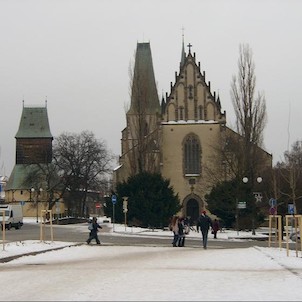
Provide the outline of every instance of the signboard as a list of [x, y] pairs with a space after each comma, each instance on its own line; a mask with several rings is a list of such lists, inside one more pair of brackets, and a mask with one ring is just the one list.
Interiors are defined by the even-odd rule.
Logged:
[[237, 207], [239, 209], [245, 209], [246, 207], [246, 202], [238, 202]]
[[275, 207], [277, 203], [277, 202], [274, 198], [270, 198], [269, 200], [269, 204], [271, 207]]
[[101, 208], [101, 207], [100, 203], [96, 203], [95, 207], [97, 208]]
[[124, 210], [127, 209], [128, 204], [128, 200], [126, 199], [124, 199], [123, 202], [123, 208]]
[[262, 201], [262, 193], [260, 192], [253, 192], [253, 194], [255, 198], [255, 200], [257, 203]]
[[25, 205], [25, 201], [20, 201], [21, 206], [24, 206]]
[[269, 214], [272, 215], [277, 215], [277, 208], [275, 207], [270, 207]]
[[293, 215], [294, 213], [294, 205], [292, 204], [288, 204], [288, 213]]
[[112, 199], [112, 204], [115, 205], [117, 201], [117, 199], [116, 195], [112, 195], [111, 201]]

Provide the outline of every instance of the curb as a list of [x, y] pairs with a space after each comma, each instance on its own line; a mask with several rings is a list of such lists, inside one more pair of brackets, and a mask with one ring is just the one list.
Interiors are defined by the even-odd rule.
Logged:
[[68, 245], [61, 247], [54, 248], [40, 251], [36, 251], [23, 254], [16, 255], [3, 258], [0, 259], [0, 263], [6, 263], [24, 256], [33, 256], [39, 254], [45, 253], [50, 251], [59, 250], [63, 249], [68, 247], [79, 246], [86, 244], [87, 243], [78, 243], [76, 244]]

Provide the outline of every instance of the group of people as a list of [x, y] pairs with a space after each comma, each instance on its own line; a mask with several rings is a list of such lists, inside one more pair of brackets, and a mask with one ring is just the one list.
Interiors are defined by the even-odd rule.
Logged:
[[174, 215], [171, 220], [169, 227], [169, 229], [173, 232], [174, 236], [173, 238], [172, 245], [174, 247], [184, 247], [185, 245], [185, 235], [189, 233], [190, 228], [188, 219], [181, 216]]
[[[169, 228], [173, 233], [173, 239], [172, 243], [173, 247], [183, 247], [185, 243], [185, 235], [189, 233], [190, 225], [188, 219], [176, 215], [172, 217]], [[204, 209], [199, 217], [196, 224], [196, 230], [197, 232], [201, 231], [203, 248], [207, 250], [208, 233], [211, 228], [214, 239], [217, 239], [217, 233], [220, 228], [219, 221], [216, 219], [212, 220], [207, 214]]]
[[[188, 219], [181, 216], [174, 215], [171, 220], [169, 225], [169, 229], [174, 233], [172, 244], [173, 247], [185, 247], [185, 237], [190, 231], [191, 227]], [[197, 232], [201, 231], [202, 237], [203, 248], [207, 250], [208, 233], [211, 228], [215, 240], [217, 237], [217, 233], [220, 228], [219, 223], [217, 219], [212, 220], [206, 213], [206, 211], [202, 211], [202, 212], [198, 219], [196, 224]], [[100, 241], [98, 237], [98, 230], [103, 228], [98, 224], [96, 216], [95, 218], [94, 216], [90, 224], [91, 224], [89, 237], [86, 241], [88, 245], [94, 239], [98, 245], [101, 245]]]

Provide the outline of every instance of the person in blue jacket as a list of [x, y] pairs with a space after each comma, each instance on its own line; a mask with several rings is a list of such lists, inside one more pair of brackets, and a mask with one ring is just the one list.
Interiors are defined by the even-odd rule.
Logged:
[[98, 236], [98, 229], [102, 229], [102, 227], [98, 224], [97, 219], [96, 217], [93, 217], [92, 222], [92, 229], [90, 231], [89, 237], [86, 242], [88, 243], [86, 244], [90, 244], [90, 242], [94, 239], [95, 239], [97, 244], [99, 245], [101, 244], [99, 239]]

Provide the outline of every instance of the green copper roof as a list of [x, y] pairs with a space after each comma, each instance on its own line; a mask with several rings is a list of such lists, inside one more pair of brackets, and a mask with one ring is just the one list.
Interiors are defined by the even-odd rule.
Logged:
[[132, 82], [132, 88], [130, 112], [135, 113], [141, 111], [143, 107], [146, 114], [150, 113], [152, 114], [160, 112], [160, 105], [156, 85], [153, 67], [150, 43], [137, 43], [137, 48], [136, 52], [135, 63]]
[[52, 138], [50, 130], [47, 111], [47, 107], [23, 107], [23, 109], [18, 131], [15, 137], [16, 139], [21, 138]]
[[6, 185], [6, 190], [16, 190], [27, 189], [31, 188], [32, 184], [26, 184], [26, 177], [31, 173], [36, 170], [37, 170], [37, 166], [35, 165], [16, 164], [13, 169]]

